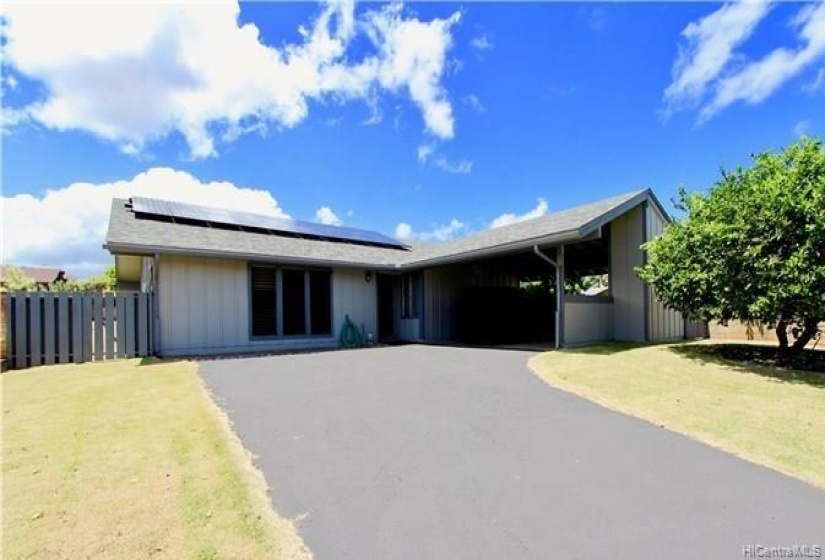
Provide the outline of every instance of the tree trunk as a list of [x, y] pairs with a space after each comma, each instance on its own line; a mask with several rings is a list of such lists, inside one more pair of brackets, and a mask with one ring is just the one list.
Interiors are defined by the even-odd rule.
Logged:
[[779, 342], [779, 355], [782, 356], [788, 354], [788, 347], [787, 324], [782, 320], [777, 322], [775, 329], [776, 335]]
[[819, 320], [809, 319], [805, 322], [804, 329], [793, 345], [791, 351], [795, 354], [801, 353], [805, 347], [817, 333], [818, 329]]

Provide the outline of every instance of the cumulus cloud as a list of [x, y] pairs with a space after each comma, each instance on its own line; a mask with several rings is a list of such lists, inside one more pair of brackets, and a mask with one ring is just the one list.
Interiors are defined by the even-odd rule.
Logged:
[[398, 239], [405, 240], [436, 241], [446, 241], [452, 239], [466, 230], [466, 224], [454, 218], [449, 224], [434, 226], [430, 231], [414, 231], [411, 225], [402, 221], [396, 226], [395, 235]]
[[764, 100], [772, 94], [782, 85], [799, 74], [806, 68], [825, 54], [825, 2], [808, 5], [801, 9], [792, 22], [793, 27], [797, 30], [803, 45], [795, 49], [781, 47], [773, 50], [760, 60], [749, 63], [734, 73], [721, 79], [711, 100], [700, 112], [700, 120], [707, 120], [734, 102], [741, 101], [750, 104], [756, 104]]
[[537, 199], [537, 205], [532, 209], [522, 214], [508, 213], [503, 214], [495, 218], [490, 224], [490, 228], [496, 228], [531, 219], [540, 217], [546, 214], [548, 210], [548, 203], [542, 198]]
[[735, 50], [752, 35], [757, 25], [770, 12], [770, 5], [762, 2], [743, 2], [726, 5], [702, 19], [687, 26], [683, 33], [686, 41], [674, 66], [673, 80], [664, 93], [666, 117], [679, 110], [701, 106], [698, 122], [705, 122], [732, 104], [739, 102], [757, 104], [768, 98], [780, 87], [801, 73], [825, 55], [825, 2], [806, 4], [795, 14], [790, 23], [791, 28], [797, 35], [800, 44], [794, 48], [777, 47], [758, 60], [748, 60]]
[[149, 169], [128, 180], [104, 183], [77, 182], [61, 188], [47, 191], [41, 196], [22, 194], [2, 198], [4, 262], [33, 265], [54, 265], [63, 267], [71, 274], [81, 276], [98, 272], [111, 262], [111, 257], [103, 249], [112, 199], [136, 196], [152, 197], [265, 214], [281, 217], [288, 217], [271, 193], [262, 189], [241, 187], [228, 182], [202, 182], [186, 172], [161, 167]]
[[315, 212], [315, 221], [326, 225], [341, 226], [343, 222], [333, 211], [330, 207], [326, 206], [322, 206]]
[[691, 22], [681, 33], [685, 41], [680, 47], [678, 57], [673, 68], [673, 80], [664, 93], [666, 113], [696, 105], [705, 94], [709, 86], [720, 74], [734, 55], [734, 49], [751, 36], [757, 25], [768, 13], [770, 9], [769, 4], [761, 2], [740, 2], [723, 6], [709, 15], [695, 22]]
[[[453, 109], [441, 81], [445, 71], [445, 59], [452, 44], [451, 29], [462, 17], [459, 11], [446, 18], [423, 21], [406, 15], [400, 4], [370, 10], [356, 18], [353, 0], [340, 0], [325, 5], [311, 25], [299, 29], [301, 41], [279, 46], [265, 45], [255, 24], [239, 22], [240, 8], [237, 0], [203, 3], [132, 3], [128, 2], [51, 4], [46, 12], [36, 3], [6, 3], [3, 8], [4, 63], [29, 78], [41, 82], [46, 96], [20, 109], [31, 119], [55, 130], [82, 129], [134, 153], [175, 131], [184, 137], [194, 158], [216, 155], [216, 144], [265, 127], [290, 128], [307, 118], [310, 101], [373, 101], [381, 92], [406, 93], [422, 113], [426, 133], [443, 140], [454, 137]], [[357, 41], [365, 55], [355, 59], [349, 46]]]

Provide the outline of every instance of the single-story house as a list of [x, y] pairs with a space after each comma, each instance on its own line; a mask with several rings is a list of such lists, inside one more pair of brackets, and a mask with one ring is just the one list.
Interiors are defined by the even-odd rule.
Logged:
[[[68, 280], [65, 271], [58, 268], [50, 267], [19, 266], [15, 267], [23, 277], [31, 279], [36, 285], [38, 290], [48, 290], [50, 285], [57, 282], [63, 282]], [[0, 266], [0, 287], [5, 288], [6, 284], [7, 269], [13, 265], [7, 265], [5, 266]]]
[[[440, 243], [406, 245], [376, 233], [142, 198], [113, 200], [105, 248], [114, 255], [119, 283], [155, 295], [155, 349], [159, 355], [189, 355], [336, 346], [347, 316], [367, 340], [436, 343], [505, 344], [528, 343], [559, 347], [583, 345], [604, 341], [662, 341], [701, 334], [701, 330], [661, 303], [633, 271], [646, 260], [641, 244], [661, 233], [670, 218], [650, 190], [642, 190]], [[581, 279], [597, 277], [607, 290], [580, 290]]]

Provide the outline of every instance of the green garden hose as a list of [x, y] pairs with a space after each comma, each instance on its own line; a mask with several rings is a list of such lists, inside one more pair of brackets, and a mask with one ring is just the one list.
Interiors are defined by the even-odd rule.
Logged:
[[362, 347], [364, 344], [362, 336], [358, 329], [347, 314], [340, 334], [340, 343], [343, 348], [351, 348]]

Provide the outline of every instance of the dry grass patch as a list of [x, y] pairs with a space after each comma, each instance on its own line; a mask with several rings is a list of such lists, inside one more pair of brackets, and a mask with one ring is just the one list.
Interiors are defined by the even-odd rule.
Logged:
[[622, 411], [692, 437], [752, 461], [800, 478], [821, 487], [825, 485], [825, 374], [785, 371], [751, 365], [745, 365], [706, 356], [706, 352], [693, 352], [690, 345], [626, 346], [616, 344], [577, 350], [556, 351], [539, 355], [530, 361], [531, 368], [547, 383], [582, 396], [612, 409]]
[[58, 366], [3, 374], [3, 558], [306, 558], [311, 557], [290, 522], [276, 516], [270, 508], [262, 475], [251, 466], [250, 458], [231, 431], [225, 416], [210, 400], [192, 362], [141, 364], [137, 361]]

